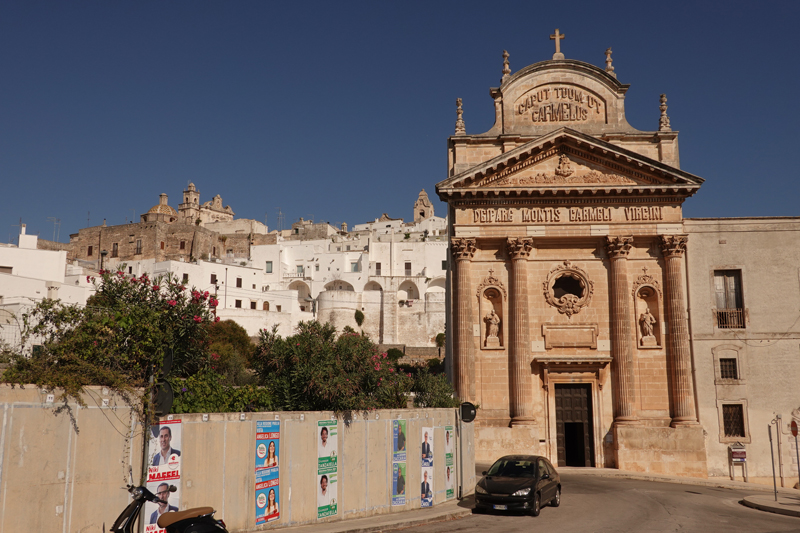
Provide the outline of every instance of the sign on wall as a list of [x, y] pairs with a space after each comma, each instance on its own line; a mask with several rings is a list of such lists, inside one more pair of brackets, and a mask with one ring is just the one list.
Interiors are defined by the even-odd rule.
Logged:
[[455, 474], [453, 449], [454, 447], [454, 437], [453, 426], [445, 426], [445, 459], [446, 475], [445, 479], [446, 499], [450, 499], [454, 497]]
[[338, 465], [337, 431], [338, 427], [336, 420], [318, 421], [317, 443], [318, 453], [317, 484], [317, 509], [318, 519], [336, 515], [338, 511], [337, 497]]
[[256, 507], [255, 511], [256, 525], [277, 520], [280, 518], [279, 504], [280, 500], [279, 479], [280, 435], [280, 421], [256, 421], [255, 476]]
[[406, 427], [407, 422], [404, 420], [392, 420], [393, 434], [392, 471], [392, 505], [404, 505], [406, 502], [406, 486], [405, 482], [406, 472], [406, 460], [407, 456], [406, 445]]
[[430, 507], [433, 503], [434, 442], [433, 438], [434, 434], [433, 428], [429, 427], [422, 427], [421, 457], [421, 507]]
[[[178, 511], [180, 506], [181, 472], [181, 454], [180, 450], [182, 439], [181, 420], [167, 420], [154, 425], [150, 426], [150, 440], [148, 446], [148, 467], [146, 487], [160, 499], [166, 501], [166, 505], [149, 502], [145, 502], [143, 519], [145, 526], [144, 533], [160, 533], [166, 531], [157, 525], [158, 518], [164, 513]], [[170, 485], [174, 485], [178, 490], [173, 493], [169, 491]]]

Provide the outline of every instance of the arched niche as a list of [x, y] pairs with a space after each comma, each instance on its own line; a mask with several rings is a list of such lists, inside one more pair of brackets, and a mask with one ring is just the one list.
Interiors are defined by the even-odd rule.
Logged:
[[481, 350], [504, 349], [504, 335], [506, 327], [504, 312], [504, 304], [507, 297], [506, 290], [501, 281], [493, 275], [493, 270], [489, 269], [489, 274], [478, 287], [477, 293], [479, 308], [479, 314], [481, 322]]
[[415, 300], [419, 298], [419, 291], [416, 285], [410, 280], [407, 280], [400, 284], [398, 291], [398, 295], [407, 300]]
[[378, 283], [374, 281], [370, 281], [365, 285], [364, 290], [367, 291], [381, 291], [383, 290], [382, 286]]
[[662, 334], [660, 325], [662, 321], [661, 312], [661, 305], [663, 296], [659, 282], [647, 273], [645, 268], [645, 273], [637, 278], [633, 285], [634, 306], [636, 321], [637, 345], [639, 349], [658, 349], [662, 347]]

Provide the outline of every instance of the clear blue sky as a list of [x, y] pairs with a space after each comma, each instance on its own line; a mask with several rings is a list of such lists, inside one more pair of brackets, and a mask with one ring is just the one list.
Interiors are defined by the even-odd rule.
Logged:
[[[48, 216], [61, 219], [60, 241], [89, 224], [121, 224], [156, 204], [163, 191], [176, 209], [188, 180], [196, 184], [204, 201], [219, 193], [240, 217], [259, 219], [275, 229], [278, 207], [285, 213], [285, 228], [300, 217], [354, 224], [372, 220], [383, 213], [408, 219], [420, 188], [434, 196], [434, 184], [446, 178], [446, 138], [454, 131], [455, 97], [463, 97], [467, 133], [484, 133], [494, 122], [489, 87], [499, 85], [503, 49], [509, 50], [512, 71], [553, 56], [549, 36], [557, 26], [566, 37], [561, 47], [567, 58], [603, 65], [604, 50], [611, 45], [619, 81], [632, 84], [626, 98], [627, 120], [641, 130], [657, 129], [659, 93], [667, 93], [672, 128], [680, 131], [681, 168], [707, 179], [699, 193], [685, 204], [685, 217], [799, 215], [800, 178], [796, 158], [800, 137], [800, 2], [442, 2], [283, 2], [271, 1], [47, 2], [3, 0], [0, 5], [0, 241], [16, 241], [20, 216], [30, 232], [52, 239], [54, 227]], [[445, 215], [444, 205], [435, 199], [437, 215]]]

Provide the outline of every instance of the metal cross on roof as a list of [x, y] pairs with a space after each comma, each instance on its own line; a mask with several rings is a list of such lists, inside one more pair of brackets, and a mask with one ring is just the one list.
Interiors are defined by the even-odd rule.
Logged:
[[560, 34], [558, 28], [556, 28], [555, 33], [550, 36], [550, 40], [555, 40], [555, 44], [556, 50], [555, 54], [553, 55], [553, 59], [556, 60], [564, 59], [564, 54], [560, 50], [560, 40], [565, 38], [565, 34]]

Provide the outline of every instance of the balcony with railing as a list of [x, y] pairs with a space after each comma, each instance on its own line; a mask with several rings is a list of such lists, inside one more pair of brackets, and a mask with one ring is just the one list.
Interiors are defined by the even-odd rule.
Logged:
[[717, 328], [724, 329], [742, 329], [746, 327], [745, 324], [746, 314], [744, 308], [734, 308], [732, 309], [715, 309], [714, 312], [716, 324]]

